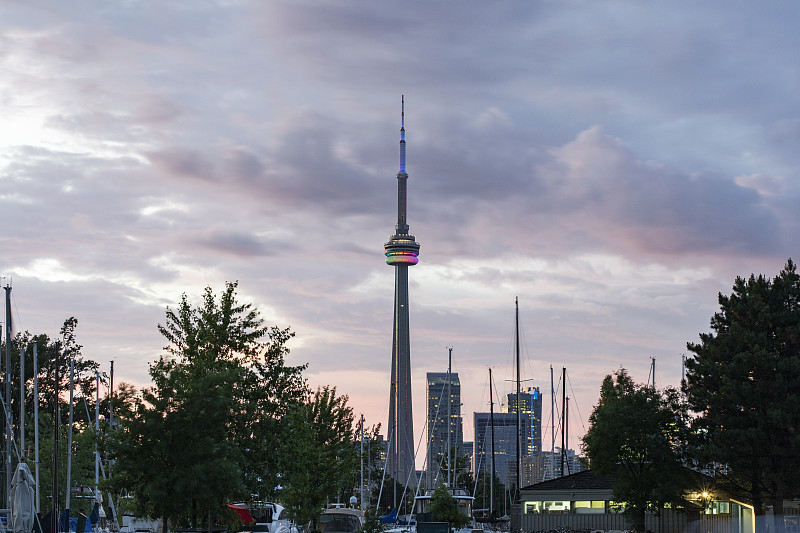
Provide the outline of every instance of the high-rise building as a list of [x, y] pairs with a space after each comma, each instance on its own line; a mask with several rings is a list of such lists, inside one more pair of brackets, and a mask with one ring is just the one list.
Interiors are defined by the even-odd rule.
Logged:
[[[451, 459], [455, 465], [457, 458], [463, 456], [463, 426], [461, 414], [461, 404], [460, 383], [458, 373], [436, 373], [430, 372], [426, 374], [427, 382], [427, 416], [428, 470], [431, 474], [428, 486], [432, 489], [436, 486], [433, 482], [440, 471], [440, 464], [446, 467], [448, 455], [448, 441], [451, 452]], [[448, 383], [448, 374], [450, 378]]]
[[404, 99], [401, 99], [400, 162], [400, 167], [396, 176], [398, 185], [397, 218], [395, 232], [384, 246], [386, 263], [395, 268], [395, 290], [390, 400], [387, 432], [390, 445], [388, 463], [389, 473], [404, 486], [415, 473], [411, 380], [409, 321], [408, 267], [417, 264], [420, 245], [410, 233], [406, 218], [407, 184], [408, 175], [406, 171], [406, 148], [404, 124]]
[[525, 392], [520, 392], [520, 401], [518, 402], [516, 393], [508, 393], [508, 412], [516, 414], [519, 405], [520, 413], [520, 458], [522, 465], [520, 484], [524, 487], [535, 482], [532, 470], [529, 466], [531, 462], [530, 457], [541, 451], [541, 430], [542, 398], [538, 388], [530, 387]]
[[529, 456], [541, 451], [541, 430], [542, 398], [538, 388], [533, 387], [529, 387], [526, 392], [520, 392], [520, 401], [518, 405], [516, 392], [508, 394], [508, 413], [516, 413], [519, 405], [521, 417], [521, 456]]
[[[473, 470], [476, 476], [491, 472], [493, 459], [496, 474], [505, 485], [509, 487], [516, 482], [516, 473], [515, 464], [516, 450], [515, 446], [517, 421], [516, 414], [508, 413], [494, 413], [493, 417], [490, 413], [474, 413]], [[492, 439], [492, 424], [494, 428], [494, 439]], [[494, 453], [492, 453], [492, 440], [494, 440]]]

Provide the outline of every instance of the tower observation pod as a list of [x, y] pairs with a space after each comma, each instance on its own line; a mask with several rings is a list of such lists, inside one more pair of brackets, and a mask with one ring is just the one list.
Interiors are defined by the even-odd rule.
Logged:
[[406, 171], [406, 148], [404, 122], [404, 96], [401, 100], [401, 111], [400, 168], [397, 174], [398, 188], [398, 218], [394, 234], [384, 246], [387, 264], [392, 265], [417, 265], [420, 245], [415, 240], [415, 236], [408, 233], [409, 229], [406, 218], [407, 208], [407, 183], [408, 175]]
[[397, 222], [395, 232], [384, 246], [386, 264], [395, 267], [395, 286], [394, 317], [389, 417], [387, 429], [389, 445], [388, 463], [389, 472], [401, 486], [406, 486], [413, 477], [415, 468], [411, 384], [411, 366], [410, 355], [409, 320], [408, 267], [417, 264], [420, 245], [409, 232], [406, 216], [407, 184], [408, 175], [406, 171], [406, 148], [404, 122], [404, 98], [401, 97], [400, 168], [397, 174], [398, 194]]

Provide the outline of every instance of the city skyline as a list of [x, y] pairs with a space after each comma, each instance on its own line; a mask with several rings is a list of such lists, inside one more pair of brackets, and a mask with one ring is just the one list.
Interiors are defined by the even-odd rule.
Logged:
[[689, 5], [627, 0], [557, 2], [537, 1], [378, 4], [358, 2], [220, 1], [179, 3], [30, 1], [0, 4], [0, 199], [3, 285], [11, 283], [15, 329], [56, 336], [64, 320], [74, 315], [83, 355], [103, 365], [115, 360], [115, 381], [147, 386], [148, 364], [161, 356], [165, 341], [156, 328], [185, 292], [190, 303], [200, 302], [205, 286], [221, 292], [226, 281], [238, 281], [239, 298], [258, 307], [267, 323], [293, 330], [288, 364], [306, 364], [309, 386], [334, 385], [368, 426], [388, 423], [395, 273], [378, 257], [396, 216], [397, 102], [404, 94], [412, 190], [407, 212], [425, 252], [409, 281], [412, 406], [415, 449], [425, 431], [425, 373], [447, 369], [448, 347], [453, 347], [453, 369], [460, 377], [465, 435], [473, 434], [472, 413], [488, 411], [487, 367], [493, 368], [501, 397], [514, 390], [514, 299], [519, 298], [523, 384], [539, 388], [543, 398], [543, 448], [549, 449], [550, 366], [567, 369], [571, 427], [569, 448], [577, 449], [605, 375], [625, 366], [636, 381], [647, 382], [651, 358], [656, 358], [656, 384], [678, 386], [687, 342], [696, 342], [737, 276], [776, 275], [799, 248], [800, 142], [796, 65], [798, 3], [780, 0], [768, 5], [712, 1]]

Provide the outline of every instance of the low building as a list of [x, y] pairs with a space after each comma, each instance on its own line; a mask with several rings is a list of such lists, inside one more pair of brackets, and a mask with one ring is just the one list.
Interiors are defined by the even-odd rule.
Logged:
[[[524, 487], [521, 492], [521, 501], [512, 508], [512, 529], [527, 532], [560, 530], [564, 529], [576, 531], [623, 531], [629, 528], [620, 506], [613, 501], [612, 479], [596, 475], [589, 471], [583, 471], [575, 474]], [[647, 530], [663, 533], [680, 533], [692, 531], [706, 531], [716, 533], [754, 533], [754, 508], [745, 502], [736, 500], [721, 492], [709, 492], [699, 488], [694, 492], [686, 495], [689, 503], [684, 509], [664, 509], [660, 516], [649, 512], [646, 517]]]

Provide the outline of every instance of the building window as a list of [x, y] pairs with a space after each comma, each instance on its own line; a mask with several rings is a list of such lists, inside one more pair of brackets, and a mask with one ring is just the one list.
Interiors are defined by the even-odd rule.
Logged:
[[722, 501], [710, 501], [707, 506], [705, 510], [705, 514], [711, 514], [715, 515], [720, 514], [730, 514], [730, 502]]
[[526, 501], [524, 508], [526, 513], [566, 514], [570, 512], [571, 506], [571, 501]]
[[544, 501], [544, 509], [546, 513], [553, 514], [564, 514], [569, 513], [571, 508], [570, 501]]
[[606, 507], [606, 501], [595, 500], [595, 501], [574, 501], [574, 509], [576, 514], [604, 514]]

